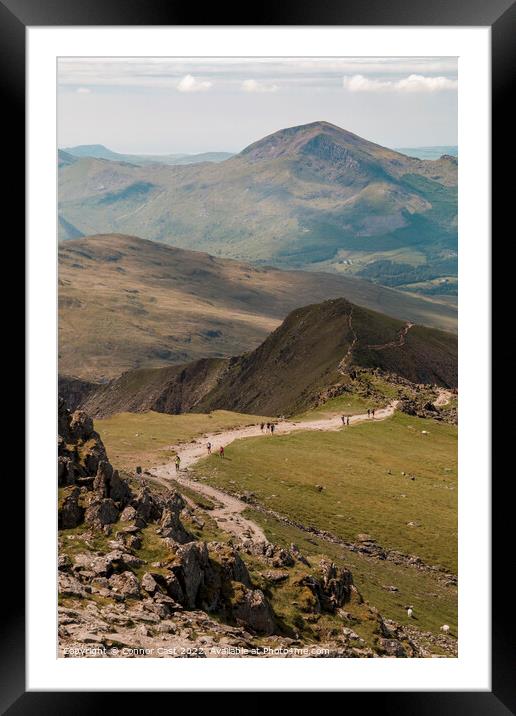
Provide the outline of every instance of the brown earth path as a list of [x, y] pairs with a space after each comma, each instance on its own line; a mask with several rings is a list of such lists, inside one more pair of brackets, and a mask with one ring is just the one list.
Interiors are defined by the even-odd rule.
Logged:
[[[215, 508], [208, 512], [220, 528], [241, 540], [250, 540], [257, 543], [267, 541], [262, 529], [255, 523], [243, 516], [242, 512], [250, 507], [247, 503], [221, 490], [188, 477], [186, 470], [208, 455], [207, 446], [208, 441], [212, 446], [212, 452], [217, 453], [221, 446], [226, 447], [236, 440], [252, 437], [264, 437], [275, 438], [257, 425], [250, 426], [208, 434], [189, 443], [171, 446], [181, 458], [181, 469], [177, 472], [174, 461], [154, 468], [149, 471], [151, 477], [163, 485], [167, 485], [171, 479], [182, 485], [215, 502]], [[297, 422], [283, 420], [276, 424], [274, 434], [282, 435], [298, 431], [336, 431], [343, 428], [341, 416], [326, 419]], [[398, 401], [392, 401], [387, 407], [375, 410], [374, 419], [365, 414], [350, 416], [350, 426], [366, 421], [383, 420], [394, 414]]]

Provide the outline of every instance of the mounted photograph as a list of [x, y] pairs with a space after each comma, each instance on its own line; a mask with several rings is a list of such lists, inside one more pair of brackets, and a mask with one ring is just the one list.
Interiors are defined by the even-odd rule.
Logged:
[[58, 402], [57, 510], [58, 656], [62, 658], [454, 658], [458, 657], [458, 112], [458, 66], [457, 57], [62, 57], [57, 61], [58, 269]]

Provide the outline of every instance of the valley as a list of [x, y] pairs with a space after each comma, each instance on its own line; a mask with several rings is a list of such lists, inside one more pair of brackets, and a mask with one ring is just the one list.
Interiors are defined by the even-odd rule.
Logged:
[[254, 349], [295, 307], [342, 296], [362, 306], [402, 319], [450, 331], [456, 331], [456, 310], [441, 301], [405, 293], [349, 277], [301, 271], [286, 271], [218, 258], [205, 253], [188, 251], [129, 236], [108, 234], [63, 242], [59, 246], [59, 361], [61, 374], [95, 382], [111, 379], [130, 369], [176, 365], [202, 358], [224, 358]]
[[325, 121], [274, 131], [235, 155], [124, 155], [100, 145], [80, 145], [59, 152], [59, 367], [57, 499], [60, 657], [92, 645], [91, 656], [198, 657], [450, 658], [458, 656], [458, 519], [457, 158], [422, 146], [419, 158], [382, 147]]
[[[263, 265], [355, 274], [367, 269], [373, 261], [380, 282], [395, 271], [401, 286], [414, 284], [412, 268], [425, 266], [427, 280], [456, 277], [457, 237], [457, 159], [447, 154], [437, 159], [419, 159], [382, 147], [325, 121], [280, 130], [258, 141], [224, 161], [174, 166], [163, 164], [140, 165], [109, 159], [61, 154], [59, 177], [60, 239], [110, 232], [129, 234], [183, 248], [206, 251], [213, 255]], [[382, 260], [395, 263], [383, 269]]]

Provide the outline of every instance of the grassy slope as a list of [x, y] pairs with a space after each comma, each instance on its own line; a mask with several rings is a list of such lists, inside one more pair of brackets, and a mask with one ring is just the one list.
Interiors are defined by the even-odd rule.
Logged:
[[[334, 433], [306, 433], [251, 439], [235, 443], [227, 451], [227, 459], [223, 462], [214, 456], [198, 466], [197, 471], [208, 477], [211, 483], [228, 491], [251, 490], [261, 503], [306, 525], [329, 531], [345, 540], [354, 541], [358, 533], [367, 533], [385, 547], [420, 556], [427, 563], [440, 565], [453, 571], [457, 569], [457, 476], [456, 427], [397, 414], [393, 418], [380, 422], [363, 424]], [[324, 486], [320, 493], [314, 485]], [[413, 482], [407, 475], [415, 475]], [[418, 526], [407, 526], [412, 521]]]
[[[451, 626], [451, 635], [457, 635], [457, 591], [456, 587], [446, 585], [433, 574], [399, 566], [387, 561], [374, 560], [327, 542], [250, 508], [245, 515], [260, 525], [271, 542], [287, 547], [293, 543], [297, 545], [303, 554], [307, 556], [312, 564], [317, 564], [321, 556], [332, 559], [335, 563], [351, 570], [355, 584], [365, 599], [380, 611], [383, 617], [391, 619], [403, 624], [415, 626], [419, 629], [438, 633], [441, 625], [445, 623]], [[287, 620], [294, 610], [278, 589], [274, 589], [274, 609], [284, 614]], [[409, 619], [406, 612], [407, 605], [413, 606], [415, 619]], [[387, 590], [388, 586], [395, 586], [398, 591]]]
[[259, 416], [246, 415], [224, 411], [215, 411], [210, 414], [196, 414], [170, 415], [152, 412], [144, 413], [121, 413], [108, 418], [95, 420], [95, 428], [101, 436], [110, 459], [117, 468], [132, 470], [138, 465], [145, 468], [171, 460], [175, 453], [170, 449], [171, 445], [181, 442], [187, 442], [208, 432], [213, 432], [251, 424], [261, 421]]
[[112, 234], [69, 241], [61, 245], [59, 251], [59, 345], [60, 373], [95, 379], [114, 377], [127, 369], [184, 363], [196, 358], [234, 355], [256, 347], [280, 322], [288, 312], [301, 305], [341, 296], [359, 304], [400, 318], [453, 331], [456, 330], [456, 310], [452, 307], [355, 279], [307, 272], [257, 268], [235, 261], [218, 259], [206, 254], [181, 250], [137, 238]]
[[[430, 561], [456, 569], [456, 427], [397, 414], [392, 420], [351, 427], [337, 433], [306, 433], [283, 437], [250, 439], [235, 443], [227, 449], [227, 459], [223, 464], [216, 458], [203, 462], [196, 471], [211, 478], [210, 483], [230, 491], [253, 490], [263, 504], [352, 540], [359, 532], [368, 532], [382, 544], [414, 552]], [[356, 584], [366, 600], [388, 618], [436, 633], [444, 622], [450, 625], [452, 634], [457, 634], [457, 591], [432, 574], [382, 561], [372, 560], [285, 524], [250, 507], [246, 514], [262, 527], [270, 541], [287, 546], [294, 542], [315, 566], [322, 554], [351, 569]], [[171, 458], [172, 454], [167, 448], [171, 443], [190, 440], [205, 432], [248, 423], [251, 416], [217, 411], [211, 415], [123, 414], [95, 422], [115, 466], [132, 470], [137, 463], [147, 467]], [[289, 583], [272, 588], [271, 598], [276, 612], [291, 626], [298, 617], [298, 610], [292, 607], [291, 587]], [[206, 526], [200, 533], [194, 524], [188, 524], [188, 529], [204, 539], [227, 539], [209, 516], [210, 501], [181, 487], [182, 493], [209, 511], [202, 516]], [[349, 412], [361, 412], [362, 396], [349, 395], [337, 398], [304, 417], [326, 417], [342, 411], [342, 400], [349, 404]], [[142, 549], [142, 557], [153, 551], [153, 533], [149, 530]], [[416, 621], [410, 621], [405, 613], [408, 603], [414, 607]], [[416, 474], [416, 482], [401, 475], [401, 470]], [[407, 527], [407, 521], [421, 521], [421, 527]], [[320, 493], [313, 490], [316, 483], [327, 487]], [[390, 584], [398, 588], [395, 593], [386, 589]]]
[[[387, 254], [398, 248], [409, 249], [424, 243], [421, 255], [427, 260], [430, 248], [446, 235], [455, 246], [456, 238], [453, 231], [457, 169], [454, 161], [440, 160], [427, 162], [408, 158], [349, 135], [334, 127], [309, 125], [299, 129], [299, 143], [288, 130], [267, 139], [256, 156], [244, 153], [225, 162], [184, 167], [139, 167], [105, 160], [83, 159], [62, 167], [60, 174], [60, 208], [64, 219], [86, 234], [109, 230], [135, 234], [189, 248], [207, 249], [219, 255], [292, 267], [310, 266], [327, 260], [330, 270], [338, 266], [338, 252], [343, 249]], [[330, 139], [340, 158], [323, 146], [324, 138]], [[285, 151], [274, 151], [276, 140]], [[144, 193], [137, 189], [142, 186], [148, 187]]]

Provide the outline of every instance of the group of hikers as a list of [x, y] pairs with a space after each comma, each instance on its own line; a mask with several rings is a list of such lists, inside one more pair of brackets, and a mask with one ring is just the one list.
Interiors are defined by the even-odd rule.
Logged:
[[[263, 422], [259, 424], [261, 432], [265, 431], [274, 434], [276, 424], [272, 422]], [[175, 458], [175, 466], [176, 472], [180, 472], [181, 459], [178, 453]], [[343, 426], [350, 426], [350, 416], [342, 415], [341, 418]], [[221, 445], [217, 452], [221, 459], [225, 458], [224, 447]], [[367, 410], [368, 418], [374, 419], [375, 415], [375, 408]], [[213, 447], [210, 441], [206, 443], [207, 451], [208, 455], [211, 455]]]
[[273, 435], [276, 425], [275, 423], [269, 422], [265, 423], [263, 422], [260, 424], [260, 428], [262, 432], [264, 431], [269, 432]]
[[[342, 414], [341, 418], [343, 426], [349, 426], [350, 424], [350, 417]], [[374, 419], [375, 417], [375, 409], [373, 408], [367, 410], [367, 414], [368, 418], [370, 418]]]
[[[174, 460], [176, 472], [180, 472], [181, 460], [179, 454], [176, 454], [175, 460]], [[223, 459], [225, 456], [224, 446], [221, 445], [218, 451], [219, 457]], [[206, 444], [208, 455], [212, 455], [212, 445], [210, 441]]]
[[[221, 445], [218, 451], [218, 453], [220, 458], [224, 458], [224, 446]], [[211, 442], [208, 442], [206, 447], [207, 447], [208, 456], [212, 454], [212, 446]]]

